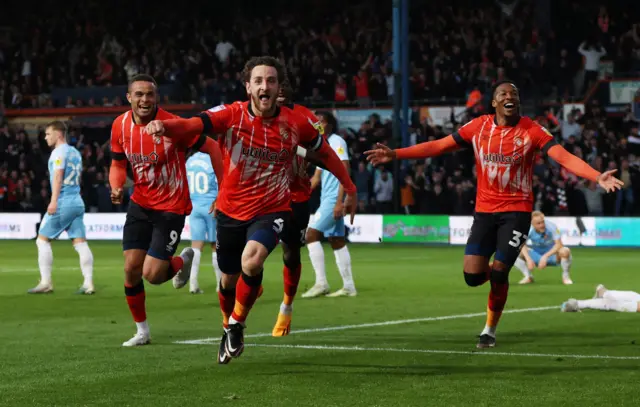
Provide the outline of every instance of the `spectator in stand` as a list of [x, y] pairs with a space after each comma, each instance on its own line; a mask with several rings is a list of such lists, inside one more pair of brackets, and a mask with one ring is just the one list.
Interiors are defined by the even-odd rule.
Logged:
[[376, 198], [376, 213], [393, 213], [393, 201], [394, 183], [392, 178], [387, 170], [381, 167], [379, 178], [376, 179], [374, 186], [374, 191]]
[[583, 93], [586, 93], [595, 83], [597, 81], [601, 58], [606, 55], [606, 51], [600, 41], [595, 41], [590, 39], [580, 44], [578, 51], [585, 59], [584, 66], [585, 75], [584, 73]]

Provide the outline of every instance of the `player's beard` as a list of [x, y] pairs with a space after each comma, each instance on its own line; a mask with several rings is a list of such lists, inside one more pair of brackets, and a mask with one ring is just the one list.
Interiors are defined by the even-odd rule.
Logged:
[[254, 108], [258, 112], [263, 116], [267, 116], [271, 115], [274, 111], [275, 107], [275, 99], [271, 96], [265, 102], [261, 101], [260, 97], [252, 95], [252, 103]]

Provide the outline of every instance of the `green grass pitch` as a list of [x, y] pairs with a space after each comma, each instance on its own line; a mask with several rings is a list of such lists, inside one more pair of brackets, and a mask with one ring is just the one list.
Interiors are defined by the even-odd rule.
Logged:
[[[282, 268], [279, 250], [273, 253], [266, 266], [263, 297], [258, 300], [248, 320], [246, 348], [242, 357], [223, 367], [214, 363], [218, 339], [221, 333], [219, 308], [208, 249], [203, 254], [200, 282], [205, 294], [197, 297], [170, 285], [146, 286], [148, 315], [153, 345], [139, 348], [120, 347], [136, 331], [124, 299], [122, 261], [119, 242], [89, 242], [95, 257], [96, 296], [74, 295], [82, 279], [76, 253], [68, 241], [54, 243], [54, 294], [29, 297], [25, 292], [38, 281], [36, 245], [32, 242], [1, 241], [0, 246], [0, 406], [421, 406], [555, 406], [638, 405], [640, 373], [640, 326], [637, 314], [596, 312], [561, 313], [558, 306], [569, 297], [590, 298], [599, 282], [612, 288], [639, 290], [638, 250], [574, 249], [573, 286], [562, 286], [559, 267], [538, 271], [534, 285], [517, 286], [521, 274], [514, 269], [506, 313], [498, 330], [498, 347], [484, 352], [475, 352], [476, 336], [484, 325], [488, 287], [468, 288], [462, 277], [462, 248], [378, 245], [351, 245], [353, 269], [359, 295], [355, 298], [296, 300], [291, 336], [273, 339], [270, 335], [282, 296]], [[325, 246], [327, 270], [333, 289], [341, 287], [332, 251]], [[314, 282], [305, 248], [300, 293]]]

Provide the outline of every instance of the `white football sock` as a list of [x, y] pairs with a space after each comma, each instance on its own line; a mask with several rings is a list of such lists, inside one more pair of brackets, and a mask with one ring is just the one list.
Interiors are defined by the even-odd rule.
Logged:
[[638, 306], [638, 301], [620, 301], [610, 300], [602, 298], [598, 298], [596, 299], [582, 300], [578, 300], [578, 305], [579, 309], [591, 309], [607, 311], [630, 312], [637, 312]]
[[74, 249], [76, 250], [79, 255], [80, 265], [82, 273], [84, 279], [83, 286], [85, 286], [93, 284], [93, 263], [94, 261], [92, 253], [86, 241], [74, 245]]
[[328, 286], [328, 282], [326, 277], [324, 253], [322, 245], [320, 242], [313, 242], [307, 244], [310, 259], [316, 275], [316, 285]]
[[194, 254], [192, 261], [191, 269], [190, 274], [190, 288], [194, 288], [198, 287], [198, 274], [200, 265], [201, 257], [201, 250], [196, 248], [192, 248]]
[[343, 288], [350, 290], [355, 290], [355, 287], [352, 274], [351, 261], [350, 253], [346, 245], [342, 248], [334, 251], [335, 259], [341, 276], [343, 280]]
[[40, 239], [36, 239], [36, 243], [38, 250], [38, 262], [41, 278], [40, 284], [52, 284], [51, 277], [52, 271], [53, 255], [50, 242]]
[[518, 257], [514, 264], [514, 266], [520, 270], [524, 276], [525, 277], [531, 278], [532, 277], [531, 273], [528, 268], [526, 262], [522, 258]]
[[564, 278], [569, 278], [570, 274], [570, 269], [572, 261], [572, 257], [567, 258], [562, 258], [561, 260], [562, 276]]
[[140, 333], [144, 334], [149, 335], [149, 327], [147, 322], [146, 320], [142, 322], [136, 322], [137, 332]]
[[219, 287], [222, 274], [222, 273], [219, 267], [217, 257], [217, 252], [213, 250], [212, 257], [212, 265], [213, 263], [214, 270], [216, 277], [216, 287]]
[[496, 326], [492, 327], [488, 325], [485, 325], [485, 327], [481, 333], [480, 335], [484, 335], [486, 334], [495, 338], [496, 334], [496, 330], [497, 328]]
[[640, 294], [636, 292], [630, 291], [626, 291], [608, 290], [603, 294], [603, 298], [608, 300], [623, 301], [629, 301], [640, 302]]

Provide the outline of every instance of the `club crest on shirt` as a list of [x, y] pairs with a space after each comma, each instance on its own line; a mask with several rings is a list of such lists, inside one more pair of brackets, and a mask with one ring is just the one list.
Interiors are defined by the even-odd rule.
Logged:
[[522, 139], [518, 137], [514, 138], [514, 145], [517, 147], [521, 147], [523, 143]]
[[324, 128], [320, 121], [313, 123], [312, 122], [313, 127], [321, 134], [324, 134]]
[[154, 144], [160, 144], [162, 141], [162, 137], [160, 136], [153, 136], [153, 140]]
[[286, 140], [289, 138], [289, 134], [288, 130], [284, 127], [280, 127], [280, 134], [283, 139]]

